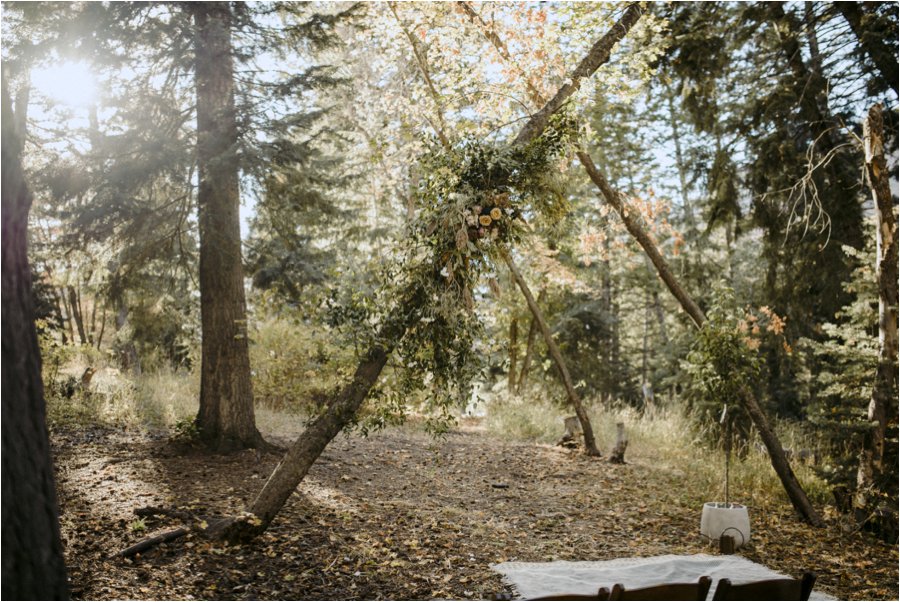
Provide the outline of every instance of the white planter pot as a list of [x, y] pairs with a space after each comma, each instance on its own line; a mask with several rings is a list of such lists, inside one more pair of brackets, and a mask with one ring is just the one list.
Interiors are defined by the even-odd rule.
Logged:
[[734, 503], [728, 504], [717, 502], [708, 502], [703, 505], [700, 529], [702, 536], [708, 540], [718, 542], [722, 534], [726, 534], [734, 537], [736, 549], [744, 545], [750, 540], [750, 522], [747, 507], [743, 505]]

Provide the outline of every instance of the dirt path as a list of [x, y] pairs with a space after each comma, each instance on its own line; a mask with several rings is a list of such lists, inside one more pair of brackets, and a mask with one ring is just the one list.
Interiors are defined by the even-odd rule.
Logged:
[[[176, 519], [146, 518], [143, 526], [135, 522], [134, 508], [149, 506], [175, 507], [205, 515], [234, 514], [252, 499], [279, 458], [250, 452], [215, 457], [173, 445], [161, 436], [106, 430], [53, 435], [59, 478], [63, 531], [74, 598], [86, 599], [488, 599], [508, 589], [488, 566], [499, 561], [600, 560], [622, 557], [711, 552], [698, 537], [699, 509], [680, 505], [678, 492], [689, 484], [636, 458], [628, 465], [613, 465], [556, 447], [498, 442], [471, 423], [438, 442], [409, 428], [360, 437], [339, 437], [328, 449], [267, 534], [251, 545], [224, 549], [192, 537], [163, 547], [131, 562], [108, 557], [151, 532], [178, 524]], [[740, 554], [779, 571], [798, 575], [809, 568], [819, 574], [817, 588], [845, 599], [897, 599], [897, 547], [878, 543], [860, 534], [843, 534], [836, 523], [819, 532], [795, 521], [787, 504], [781, 514], [753, 515], [754, 539]]]

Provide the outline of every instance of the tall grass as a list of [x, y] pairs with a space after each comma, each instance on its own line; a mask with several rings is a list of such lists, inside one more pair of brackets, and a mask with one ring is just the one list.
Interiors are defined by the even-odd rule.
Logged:
[[[47, 414], [48, 422], [52, 428], [80, 428], [90, 426], [111, 426], [123, 428], [142, 428], [161, 429], [172, 428], [196, 416], [198, 403], [199, 381], [195, 375], [187, 371], [177, 371], [165, 368], [153, 373], [145, 373], [135, 378], [123, 374], [118, 370], [108, 366], [95, 364], [96, 372], [87, 390], [76, 389], [71, 396], [63, 395], [59, 381], [44, 384], [47, 394]], [[74, 361], [65, 367], [65, 374], [82, 373], [85, 367]]]
[[[616, 423], [623, 421], [629, 441], [626, 456], [626, 462], [655, 471], [661, 471], [665, 477], [683, 481], [684, 486], [675, 492], [687, 505], [698, 505], [708, 501], [723, 501], [725, 494], [725, 455], [721, 448], [710, 447], [702, 429], [676, 406], [652, 405], [641, 412], [629, 407], [605, 408], [595, 403], [589, 405], [589, 416], [601, 451], [610, 449], [615, 441]], [[498, 395], [489, 402], [485, 424], [489, 431], [505, 439], [554, 444], [564, 434], [563, 419], [574, 413], [543, 398]], [[758, 450], [752, 443], [743, 450], [731, 454], [729, 488], [731, 500], [760, 507], [787, 503], [788, 499], [765, 451]], [[816, 475], [811, 466], [794, 461], [791, 466], [810, 498], [819, 503], [828, 502], [830, 495], [826, 483]], [[788, 424], [775, 424], [783, 445], [787, 448], [798, 449], [815, 447], [802, 435], [800, 430]]]

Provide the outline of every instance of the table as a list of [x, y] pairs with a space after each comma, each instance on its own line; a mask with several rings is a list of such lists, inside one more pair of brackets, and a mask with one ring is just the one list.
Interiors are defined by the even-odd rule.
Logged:
[[[788, 576], [736, 555], [717, 555], [697, 554], [693, 555], [672, 555], [638, 558], [625, 558], [606, 561], [557, 561], [545, 563], [527, 562], [505, 562], [490, 566], [493, 570], [503, 575], [506, 582], [514, 587], [524, 599], [559, 594], [595, 594], [600, 587], [612, 588], [615, 583], [620, 583], [629, 589], [676, 582], [694, 582], [705, 574], [714, 581], [707, 599], [712, 599], [718, 580], [727, 577], [735, 584], [766, 579], [781, 578]], [[835, 600], [824, 593], [813, 591], [810, 600]]]

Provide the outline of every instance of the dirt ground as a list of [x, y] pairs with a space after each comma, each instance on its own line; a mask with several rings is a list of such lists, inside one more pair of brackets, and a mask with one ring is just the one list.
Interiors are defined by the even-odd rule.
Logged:
[[[251, 545], [232, 547], [211, 544], [195, 534], [128, 561], [114, 556], [116, 552], [154, 532], [183, 524], [171, 517], [136, 518], [134, 509], [151, 506], [175, 508], [202, 516], [226, 515], [244, 509], [276, 464], [280, 456], [249, 451], [223, 456], [210, 455], [160, 435], [104, 429], [52, 433], [58, 475], [62, 527], [73, 597], [77, 599], [492, 599], [496, 593], [512, 591], [489, 566], [502, 561], [598, 560], [666, 554], [716, 553], [699, 538], [699, 508], [682, 505], [683, 478], [633, 457], [627, 465], [614, 465], [557, 447], [497, 441], [471, 421], [442, 440], [434, 440], [410, 427], [373, 434], [368, 438], [339, 436], [329, 447], [267, 533]], [[798, 522], [787, 505], [767, 514], [751, 509], [754, 537], [739, 554], [781, 572], [798, 575], [806, 569], [818, 573], [816, 588], [841, 599], [898, 599], [898, 549], [863, 534], [845, 531], [835, 517], [820, 531]]]

